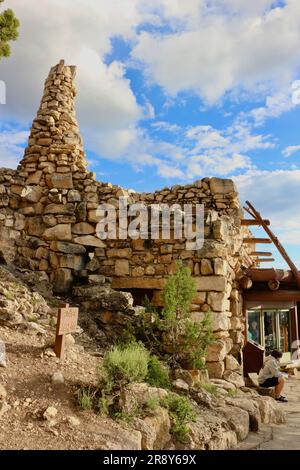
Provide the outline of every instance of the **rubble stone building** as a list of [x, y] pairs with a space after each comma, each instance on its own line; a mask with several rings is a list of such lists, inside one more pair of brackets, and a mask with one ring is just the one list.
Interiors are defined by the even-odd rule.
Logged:
[[[162, 306], [161, 294], [167, 275], [172, 274], [176, 268], [176, 261], [180, 260], [191, 269], [197, 288], [197, 293], [191, 306], [191, 315], [194, 320], [201, 319], [207, 311], [212, 311], [216, 341], [210, 348], [207, 363], [210, 376], [215, 378], [230, 377], [241, 385], [241, 349], [244, 343], [245, 323], [241, 289], [238, 282], [244, 269], [251, 267], [255, 263], [250, 254], [254, 247], [242, 242], [249, 234], [249, 229], [242, 225], [243, 213], [234, 183], [229, 179], [206, 178], [185, 186], [178, 185], [151, 193], [137, 194], [114, 185], [97, 181], [95, 174], [89, 171], [76, 118], [74, 100], [76, 93], [74, 83], [76, 67], [66, 65], [62, 61], [50, 70], [39, 109], [33, 122], [25, 154], [17, 170], [0, 169], [0, 247], [5, 258], [23, 268], [38, 272], [46, 281], [51, 283], [56, 294], [71, 294], [81, 300], [82, 308], [93, 309], [100, 319], [103, 328], [125, 321], [120, 312], [120, 298], [115, 291], [130, 292], [134, 300], [133, 306], [131, 296], [123, 296], [123, 313], [140, 303], [146, 293], [156, 306]], [[203, 204], [205, 209], [205, 239], [203, 247], [197, 250], [186, 250], [186, 239], [174, 239], [171, 232], [170, 239], [112, 239], [102, 240], [95, 234], [98, 222], [97, 211], [99, 204], [108, 203], [118, 207], [120, 197], [128, 197], [128, 203], [142, 202], [149, 206], [154, 203], [179, 204]], [[105, 303], [99, 293], [106, 294]]]

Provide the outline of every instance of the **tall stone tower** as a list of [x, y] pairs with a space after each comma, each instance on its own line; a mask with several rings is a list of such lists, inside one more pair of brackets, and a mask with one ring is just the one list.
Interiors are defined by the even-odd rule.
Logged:
[[76, 117], [74, 100], [76, 93], [74, 82], [76, 70], [75, 66], [66, 66], [63, 60], [52, 68], [46, 81], [43, 97], [36, 117], [33, 122], [28, 143], [23, 160], [20, 163], [17, 173], [24, 183], [16, 189], [19, 196], [17, 203], [26, 220], [22, 238], [19, 243], [17, 262], [26, 268], [42, 272], [48, 276], [57, 293], [67, 292], [72, 285], [75, 276], [84, 270], [90, 259], [88, 252], [97, 248], [102, 248], [103, 244], [95, 235], [96, 229], [95, 216], [89, 213], [89, 209], [95, 211], [99, 204], [97, 190], [100, 184], [95, 181], [96, 175], [86, 170], [87, 163]]
[[86, 171], [86, 160], [83, 148], [83, 144], [76, 118], [74, 100], [76, 93], [74, 82], [76, 71], [76, 66], [65, 66], [63, 59], [59, 64], [52, 68], [46, 81], [44, 92], [38, 112], [32, 126], [28, 146], [25, 151], [25, 155], [21, 163], [21, 168], [24, 174], [28, 173], [26, 184], [43, 185], [43, 181], [50, 189], [73, 189], [72, 172]]

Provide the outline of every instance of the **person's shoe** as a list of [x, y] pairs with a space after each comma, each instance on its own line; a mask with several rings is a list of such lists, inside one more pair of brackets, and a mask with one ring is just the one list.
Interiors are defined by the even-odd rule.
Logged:
[[281, 396], [280, 395], [277, 399], [276, 397], [276, 401], [284, 402], [288, 402], [288, 401], [285, 397]]

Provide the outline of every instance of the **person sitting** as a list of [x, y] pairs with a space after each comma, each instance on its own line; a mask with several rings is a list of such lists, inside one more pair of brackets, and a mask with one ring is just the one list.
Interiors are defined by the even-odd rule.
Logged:
[[250, 339], [255, 342], [259, 342], [259, 334], [258, 327], [257, 329], [258, 324], [254, 319], [249, 326], [248, 335], [249, 339]]
[[280, 371], [280, 365], [279, 360], [282, 356], [282, 352], [277, 350], [273, 350], [270, 355], [266, 359], [263, 368], [259, 371], [258, 382], [261, 387], [269, 388], [270, 387], [275, 387], [275, 400], [282, 402], [287, 402], [286, 398], [280, 394], [283, 389], [285, 381], [283, 375]]

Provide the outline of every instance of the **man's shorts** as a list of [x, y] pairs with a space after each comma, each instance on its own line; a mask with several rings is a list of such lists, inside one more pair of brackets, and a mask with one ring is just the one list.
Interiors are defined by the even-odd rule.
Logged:
[[261, 388], [262, 387], [267, 388], [276, 386], [277, 384], [278, 386], [279, 381], [278, 377], [272, 377], [267, 379], [261, 384], [259, 384]]

